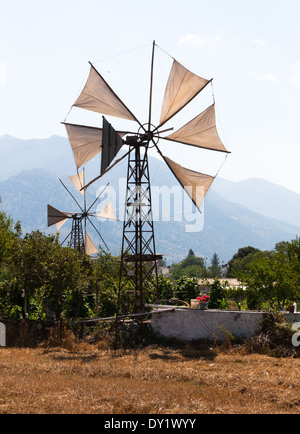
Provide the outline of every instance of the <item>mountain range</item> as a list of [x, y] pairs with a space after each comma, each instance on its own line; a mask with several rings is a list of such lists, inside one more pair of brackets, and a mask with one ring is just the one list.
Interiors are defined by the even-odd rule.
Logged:
[[[210, 259], [216, 251], [221, 261], [228, 262], [239, 248], [251, 245], [263, 250], [273, 249], [277, 242], [294, 239], [300, 232], [300, 195], [262, 179], [248, 179], [244, 181], [234, 182], [220, 178], [216, 179], [205, 200], [201, 216], [186, 199], [174, 177], [162, 161], [150, 156], [150, 162], [152, 177], [151, 182], [153, 193], [153, 212], [160, 221], [155, 221], [156, 251], [164, 254], [167, 264], [180, 261], [186, 256], [191, 247], [197, 255]], [[47, 139], [23, 140], [4, 135], [0, 140], [1, 165], [0, 169], [0, 195], [2, 199], [1, 208], [16, 221], [21, 220], [23, 233], [38, 229], [46, 233], [55, 232], [55, 227], [47, 228], [47, 203], [62, 211], [76, 212], [78, 207], [74, 200], [59, 181], [60, 178], [79, 204], [83, 204], [83, 198], [74, 188], [67, 176], [75, 173], [72, 153], [67, 138], [53, 136]], [[103, 209], [110, 199], [113, 199], [114, 208], [120, 222], [93, 220], [96, 226], [113, 254], [119, 254], [122, 238], [122, 218], [123, 214], [127, 163], [126, 159], [88, 189], [87, 202], [89, 207], [97, 197], [97, 188], [100, 192], [109, 183], [109, 187], [92, 209]], [[96, 176], [100, 161], [96, 158], [90, 163], [89, 172]], [[67, 236], [70, 230], [70, 222], [67, 222], [60, 231], [61, 240]], [[91, 226], [87, 228], [96, 245], [101, 241]]]

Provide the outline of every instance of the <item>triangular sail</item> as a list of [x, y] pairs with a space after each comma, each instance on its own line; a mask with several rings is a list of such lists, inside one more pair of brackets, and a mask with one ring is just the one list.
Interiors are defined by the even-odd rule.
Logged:
[[84, 177], [84, 170], [82, 170], [82, 171], [74, 175], [69, 177], [70, 181], [71, 181], [76, 189], [83, 195], [84, 195], [84, 190], [82, 189], [84, 185], [85, 182]]
[[215, 178], [211, 176], [193, 171], [189, 169], [183, 167], [173, 161], [165, 156], [163, 157], [170, 169], [187, 193], [192, 200], [196, 207], [200, 210], [201, 205], [204, 199], [206, 194]]
[[137, 121], [135, 117], [123, 103], [106, 82], [94, 67], [91, 63], [91, 66], [89, 76], [83, 90], [73, 106], [104, 114]]
[[56, 230], [59, 231], [63, 225], [67, 222], [68, 218], [65, 219], [57, 223], [56, 224]]
[[115, 215], [113, 209], [112, 201], [110, 201], [106, 207], [100, 212], [95, 215], [99, 218], [103, 218], [113, 220], [118, 220]]
[[85, 232], [85, 254], [88, 255], [92, 255], [98, 253], [98, 249], [97, 248], [91, 239], [86, 230]]
[[200, 77], [191, 72], [174, 59], [173, 65], [169, 77], [164, 97], [160, 121], [160, 126], [166, 122], [177, 113], [193, 99], [210, 81]]
[[101, 171], [102, 175], [110, 165], [110, 164], [116, 156], [123, 144], [122, 136], [126, 133], [119, 133], [116, 131], [114, 129], [108, 121], [103, 116], [103, 139], [102, 148]]
[[176, 132], [166, 137], [166, 139], [175, 141], [194, 146], [207, 149], [224, 152], [228, 152], [220, 139], [216, 127], [215, 110], [215, 106], [214, 104], [209, 107], [203, 112]]
[[[81, 167], [98, 154], [102, 152], [103, 138], [103, 129], [101, 128], [92, 127], [79, 125], [64, 123], [67, 131], [69, 140], [71, 145], [77, 169]], [[128, 132], [120, 131], [115, 131], [115, 142], [119, 145], [121, 146], [121, 138], [125, 136]], [[113, 152], [112, 146], [107, 154], [107, 152], [104, 153], [104, 158], [106, 162], [109, 159]], [[121, 148], [119, 146], [116, 152]], [[107, 151], [108, 147], [104, 149]], [[108, 161], [111, 162], [112, 160]]]
[[101, 152], [102, 146], [102, 129], [99, 128], [76, 125], [65, 123], [65, 125], [73, 152], [74, 157], [77, 169], [81, 167], [91, 159]]
[[62, 212], [56, 209], [50, 205], [48, 205], [48, 227], [49, 227], [55, 224], [57, 225], [57, 230], [62, 226], [69, 217], [69, 214], [67, 213]]

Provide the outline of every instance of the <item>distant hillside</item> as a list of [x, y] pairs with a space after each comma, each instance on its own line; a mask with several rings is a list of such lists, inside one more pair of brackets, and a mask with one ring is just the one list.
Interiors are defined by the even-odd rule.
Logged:
[[[210, 258], [216, 251], [222, 261], [228, 261], [239, 248], [250, 245], [262, 249], [272, 249], [277, 242], [294, 238], [300, 231], [300, 196], [284, 188], [261, 179], [251, 179], [235, 183], [221, 178], [216, 179], [206, 199], [202, 218], [191, 206], [190, 200], [184, 201], [184, 197], [177, 181], [163, 162], [155, 158], [150, 158], [151, 183], [153, 191], [153, 211], [161, 220], [155, 222], [156, 242], [157, 251], [166, 255], [167, 263], [177, 262], [184, 258], [191, 247], [199, 255]], [[76, 173], [74, 161], [69, 142], [66, 138], [53, 136], [48, 139], [22, 140], [3, 135], [0, 139], [0, 194], [2, 201], [0, 207], [13, 217], [14, 221], [21, 220], [24, 233], [36, 229], [47, 232], [47, 203], [62, 211], [77, 211], [78, 207], [68, 193], [60, 183], [60, 177], [81, 204], [83, 198], [73, 187], [67, 177]], [[123, 214], [127, 168], [127, 162], [124, 160], [88, 189], [87, 200], [88, 206], [96, 199], [96, 191], [109, 183], [109, 187], [98, 204], [101, 210], [109, 200], [113, 199], [115, 211], [122, 221]], [[122, 235], [122, 222], [96, 221], [96, 225], [112, 252], [119, 255]], [[86, 171], [88, 181], [99, 173], [99, 159], [97, 157], [87, 164]], [[70, 230], [70, 221], [61, 228], [61, 239], [65, 238]], [[187, 233], [187, 229], [194, 231], [196, 217], [201, 227], [204, 218], [204, 228], [200, 231]], [[95, 243], [99, 243], [98, 237], [93, 229], [88, 228]], [[181, 202], [190, 209], [182, 209]], [[174, 192], [178, 192], [176, 198], [172, 197]], [[50, 228], [49, 232], [54, 232], [56, 228]]]
[[9, 177], [17, 174], [25, 170], [40, 168], [61, 173], [68, 173], [72, 174], [74, 170], [74, 162], [70, 144], [66, 138], [55, 136], [45, 139], [37, 139], [25, 140], [6, 135], [0, 138], [0, 180], [5, 180]]
[[243, 205], [256, 212], [265, 216], [277, 219], [300, 227], [300, 195], [283, 187], [262, 179], [253, 178], [237, 182], [233, 182], [219, 178], [217, 178], [214, 183], [213, 190], [220, 195], [230, 201]]
[[[196, 254], [211, 258], [214, 252], [217, 252], [221, 260], [228, 261], [240, 247], [251, 245], [261, 249], [272, 249], [276, 242], [292, 239], [299, 233], [300, 229], [289, 224], [265, 217], [256, 213], [245, 207], [228, 201], [212, 190], [207, 197], [203, 214], [204, 222], [203, 230], [199, 232], [185, 232], [189, 224], [193, 230], [194, 221], [155, 221], [155, 227], [157, 251], [166, 255], [167, 263], [177, 262], [184, 258], [191, 247]], [[1, 208], [13, 217], [14, 221], [21, 220], [24, 233], [36, 229], [47, 232], [47, 203], [63, 211], [77, 211], [78, 207], [60, 183], [56, 174], [40, 169], [25, 171], [0, 183]], [[122, 232], [122, 221], [118, 222], [104, 221], [100, 222], [96, 220], [95, 224], [107, 243], [112, 253], [117, 255], [120, 251]], [[110, 188], [118, 193], [118, 177], [111, 172], [111, 179], [106, 179], [104, 184], [110, 181]], [[116, 200], [116, 212], [121, 217], [124, 198], [124, 190]], [[64, 181], [81, 205], [83, 196], [76, 192], [67, 177]], [[64, 239], [70, 230], [70, 223], [66, 223], [61, 230], [61, 239]], [[92, 203], [96, 196], [96, 184], [93, 191], [91, 190], [87, 196], [88, 204]], [[177, 186], [172, 175], [162, 170], [166, 182], [169, 175], [170, 186]], [[99, 243], [98, 237], [91, 227], [90, 233], [95, 243]], [[104, 198], [103, 206], [107, 203], [108, 197], [107, 194]], [[189, 214], [187, 218], [195, 218], [195, 214]], [[55, 228], [50, 228], [50, 232], [55, 232]], [[154, 191], [157, 184], [153, 182]], [[162, 163], [154, 161], [154, 165]]]

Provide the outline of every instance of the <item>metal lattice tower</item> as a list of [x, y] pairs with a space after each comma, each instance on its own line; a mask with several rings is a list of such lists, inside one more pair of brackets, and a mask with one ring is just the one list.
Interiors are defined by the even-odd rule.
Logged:
[[85, 252], [85, 242], [83, 233], [82, 222], [82, 216], [77, 214], [73, 214], [75, 215], [72, 215], [72, 228], [70, 238], [70, 247], [74, 249], [75, 249], [82, 254]]
[[152, 218], [151, 194], [148, 157], [148, 149], [149, 141], [146, 134], [144, 139], [138, 136], [127, 137], [130, 145], [130, 152], [128, 158], [128, 166], [127, 183], [125, 207], [125, 216], [123, 230], [119, 293], [120, 299], [122, 288], [126, 283], [130, 282], [134, 292], [135, 300], [135, 313], [143, 311], [144, 301], [144, 293], [149, 283], [153, 281], [153, 277], [157, 280], [157, 261], [163, 257], [160, 255], [156, 255], [154, 232], [154, 226]]

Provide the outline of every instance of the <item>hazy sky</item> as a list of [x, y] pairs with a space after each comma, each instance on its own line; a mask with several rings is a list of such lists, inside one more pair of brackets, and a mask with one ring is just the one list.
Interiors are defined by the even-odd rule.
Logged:
[[[234, 181], [252, 177], [264, 178], [300, 193], [300, 0], [111, 0], [0, 0], [0, 136], [8, 134], [21, 138], [44, 138], [54, 134], [65, 136], [65, 129], [61, 124], [84, 84], [88, 71], [88, 61], [92, 61], [99, 70], [105, 65], [106, 73], [111, 73], [103, 61], [109, 57], [120, 59], [118, 70], [113, 72], [112, 77], [124, 86], [134, 99], [135, 86], [126, 82], [130, 68], [139, 73], [139, 60], [132, 62], [136, 48], [137, 59], [143, 57], [150, 61], [152, 40], [156, 40], [157, 44], [194, 72], [206, 78], [214, 78], [214, 93], [216, 102], [218, 131], [227, 148], [232, 152], [222, 169], [220, 176]], [[205, 172], [205, 167], [198, 161], [194, 150], [184, 149], [184, 162], [192, 161], [192, 168]], [[130, 96], [126, 103], [131, 108]]]

